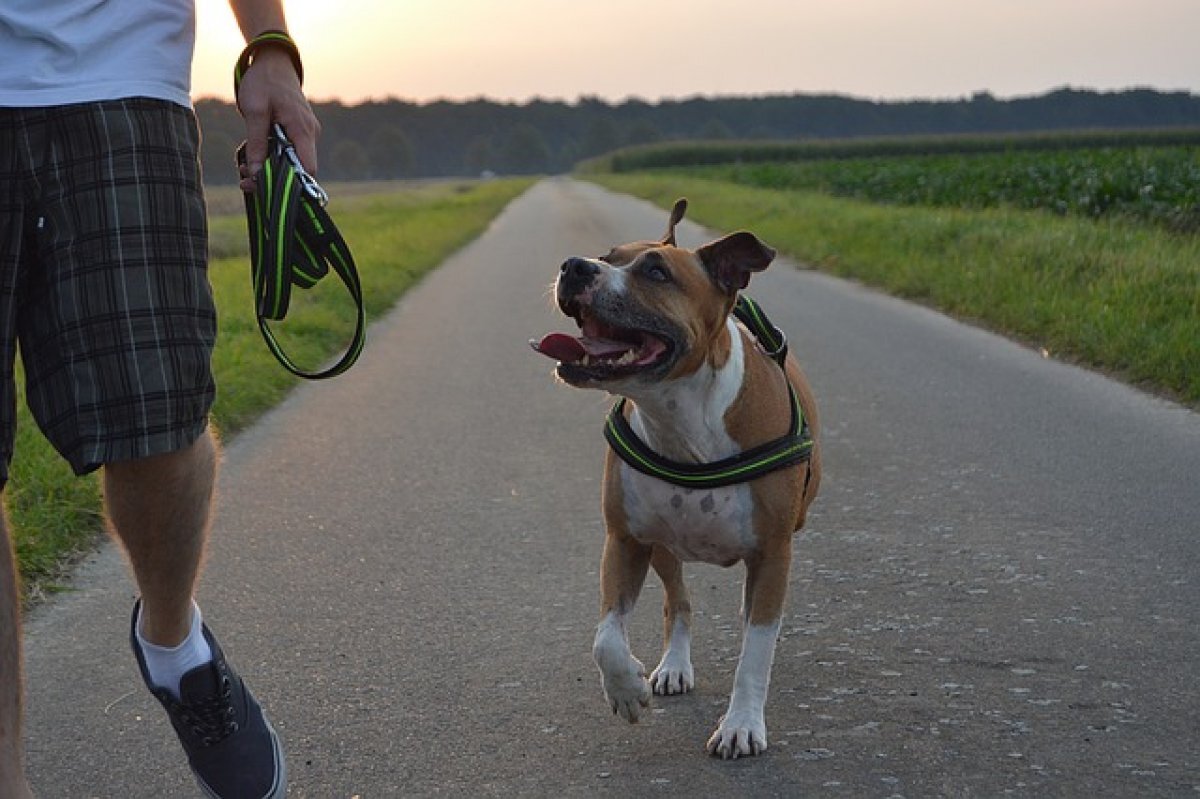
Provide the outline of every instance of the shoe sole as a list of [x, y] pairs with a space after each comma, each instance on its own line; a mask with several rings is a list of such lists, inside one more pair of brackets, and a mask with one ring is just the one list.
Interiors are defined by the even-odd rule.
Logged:
[[[259, 799], [284, 799], [287, 791], [286, 762], [278, 735], [268, 720], [264, 716], [263, 721], [271, 736], [276, 776], [276, 781], [265, 795]], [[194, 771], [193, 775], [202, 791], [208, 799], [229, 799], [214, 792]]]

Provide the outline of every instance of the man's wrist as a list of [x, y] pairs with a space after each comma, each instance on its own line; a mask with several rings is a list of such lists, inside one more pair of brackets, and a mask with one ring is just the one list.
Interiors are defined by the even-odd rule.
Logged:
[[256, 60], [260, 51], [267, 49], [281, 50], [289, 57], [296, 72], [297, 77], [302, 85], [304, 75], [303, 66], [298, 48], [293, 39], [285, 31], [277, 30], [267, 30], [251, 38], [240, 55], [234, 69], [235, 100], [240, 89], [241, 84], [246, 72]]

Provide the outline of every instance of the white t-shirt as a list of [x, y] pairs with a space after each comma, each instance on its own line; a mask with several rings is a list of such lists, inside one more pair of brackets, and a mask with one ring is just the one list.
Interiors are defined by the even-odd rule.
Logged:
[[158, 98], [190, 107], [190, 77], [195, 37], [195, 0], [0, 0], [0, 106], [38, 107], [133, 97]]

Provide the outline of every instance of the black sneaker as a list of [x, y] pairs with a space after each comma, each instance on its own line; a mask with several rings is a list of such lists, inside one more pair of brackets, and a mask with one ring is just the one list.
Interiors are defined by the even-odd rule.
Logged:
[[187, 755], [191, 769], [202, 790], [212, 799], [282, 799], [286, 792], [286, 772], [283, 752], [277, 735], [265, 718], [261, 708], [241, 679], [229, 665], [210, 630], [202, 624], [202, 631], [212, 650], [214, 662], [189, 670], [181, 680], [181, 700], [176, 700], [168, 690], [152, 686], [136, 635], [141, 600], [134, 607], [131, 643], [144, 681], [165, 709]]

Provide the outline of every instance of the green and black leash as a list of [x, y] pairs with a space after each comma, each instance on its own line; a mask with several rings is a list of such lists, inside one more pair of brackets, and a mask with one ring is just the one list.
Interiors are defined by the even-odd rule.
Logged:
[[[616, 454], [631, 467], [638, 471], [681, 487], [693, 489], [711, 489], [749, 481], [776, 470], [810, 460], [815, 443], [798, 397], [789, 380], [788, 385], [791, 408], [791, 421], [788, 433], [773, 440], [719, 461], [699, 464], [674, 461], [657, 454], [635, 434], [624, 415], [625, 398], [619, 399], [608, 415], [604, 431], [606, 439]], [[765, 351], [781, 368], [785, 368], [788, 347], [785, 335], [769, 321], [757, 303], [744, 295], [740, 295], [732, 312], [756, 337]]]
[[[244, 194], [250, 246], [252, 284], [258, 325], [269, 350], [289, 372], [306, 379], [323, 379], [342, 374], [354, 364], [364, 347], [366, 322], [361, 283], [351, 251], [327, 211], [328, 194], [304, 168], [282, 126], [275, 124], [269, 137], [267, 158], [255, 180], [255, 190]], [[307, 371], [296, 365], [283, 350], [266, 322], [283, 320], [289, 308], [292, 286], [308, 290], [332, 270], [338, 275], [356, 304], [356, 329], [345, 353], [331, 367], [318, 371]], [[235, 96], [258, 48], [276, 45], [288, 52], [302, 81], [303, 71], [298, 50], [286, 32], [269, 31], [254, 38], [243, 51], [234, 70]], [[238, 165], [246, 164], [245, 142], [237, 150]]]

